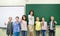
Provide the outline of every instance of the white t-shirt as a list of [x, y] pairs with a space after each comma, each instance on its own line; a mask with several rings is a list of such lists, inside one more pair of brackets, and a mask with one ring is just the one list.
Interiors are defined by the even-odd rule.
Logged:
[[21, 31], [27, 31], [27, 22], [23, 20], [21, 22]]
[[28, 24], [30, 25], [34, 25], [34, 16], [28, 15]]
[[53, 25], [52, 27], [53, 24], [51, 20], [50, 29], [53, 30]]

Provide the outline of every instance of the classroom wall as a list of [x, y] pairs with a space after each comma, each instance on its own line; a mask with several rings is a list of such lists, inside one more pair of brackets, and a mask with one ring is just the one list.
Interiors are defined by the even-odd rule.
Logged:
[[0, 0], [0, 6], [14, 6], [21, 5], [25, 5], [25, 1], [23, 0]]
[[11, 6], [16, 5], [20, 5], [31, 4], [50, 4], [48, 3], [52, 4], [50, 3], [55, 4], [59, 4], [60, 2], [60, 0], [0, 0], [0, 6], [7, 6], [5, 5], [9, 6], [13, 5]]
[[60, 0], [27, 0], [29, 1], [25, 3], [29, 4], [59, 4], [60, 2]]

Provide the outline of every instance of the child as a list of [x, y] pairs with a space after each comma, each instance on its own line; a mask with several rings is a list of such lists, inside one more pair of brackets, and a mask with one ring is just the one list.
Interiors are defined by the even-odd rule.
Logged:
[[34, 13], [33, 12], [35, 11], [31, 10], [30, 11], [28, 17], [28, 22], [29, 26], [30, 36], [33, 36], [33, 32], [34, 22]]
[[[13, 24], [12, 20], [12, 17], [9, 17], [9, 20], [7, 26], [7, 36], [10, 36], [8, 35], [12, 36], [13, 34], [13, 29], [12, 22]], [[6, 24], [6, 23], [5, 22], [5, 24]]]
[[40, 36], [41, 28], [41, 22], [39, 21], [39, 17], [36, 17], [35, 28], [36, 32], [36, 36]]
[[53, 15], [52, 17], [51, 15], [50, 20], [48, 27], [49, 25], [49, 36], [55, 36], [55, 24], [57, 24], [56, 20], [55, 22]]
[[13, 35], [16, 36], [20, 36], [20, 29], [21, 25], [20, 27], [19, 17], [17, 15], [15, 19], [17, 20], [14, 22], [13, 23]]
[[27, 36], [27, 25], [26, 16], [24, 15], [23, 14], [21, 22], [21, 26], [22, 36]]
[[47, 24], [47, 22], [46, 22], [44, 17], [42, 17], [42, 22], [41, 20], [42, 26], [42, 36], [46, 36]]

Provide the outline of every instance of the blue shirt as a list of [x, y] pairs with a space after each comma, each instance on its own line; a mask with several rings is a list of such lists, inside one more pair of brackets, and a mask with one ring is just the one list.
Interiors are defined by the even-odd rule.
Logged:
[[18, 22], [13, 22], [13, 32], [20, 32], [20, 26], [21, 28], [20, 23], [21, 22], [16, 23]]

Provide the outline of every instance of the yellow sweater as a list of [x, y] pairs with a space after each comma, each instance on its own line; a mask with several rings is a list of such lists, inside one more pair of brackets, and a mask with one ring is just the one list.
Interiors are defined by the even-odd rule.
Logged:
[[37, 21], [35, 23], [35, 29], [36, 31], [41, 30], [41, 22]]

